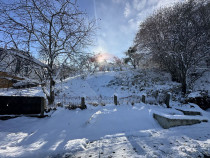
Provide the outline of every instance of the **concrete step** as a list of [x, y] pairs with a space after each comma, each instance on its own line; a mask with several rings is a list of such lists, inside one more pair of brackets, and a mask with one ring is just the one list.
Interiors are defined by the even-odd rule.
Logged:
[[154, 113], [153, 116], [153, 118], [157, 120], [161, 127], [164, 127], [162, 128], [167, 129], [173, 127], [180, 126], [191, 125], [203, 122], [208, 122], [208, 120], [192, 119], [187, 119], [187, 118], [185, 119], [181, 118], [183, 119], [169, 118], [165, 116], [163, 116], [159, 114]]
[[202, 116], [201, 112], [195, 111], [188, 111], [180, 109], [175, 108], [177, 109], [176, 110], [183, 112], [184, 115], [190, 115], [194, 116], [197, 115], [201, 115]]

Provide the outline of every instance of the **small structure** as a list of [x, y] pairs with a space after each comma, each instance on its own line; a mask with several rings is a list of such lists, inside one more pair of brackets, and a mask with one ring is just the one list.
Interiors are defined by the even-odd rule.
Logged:
[[21, 81], [25, 79], [19, 77], [13, 76], [6, 72], [1, 72], [0, 70], [0, 88], [8, 88], [13, 86], [13, 84], [19, 82], [17, 81]]
[[195, 115], [202, 115], [201, 112], [195, 111], [189, 111], [178, 109], [175, 110], [181, 111], [184, 115], [192, 115], [190, 116]]
[[[29, 81], [38, 79], [35, 70], [42, 70], [48, 66], [46, 65], [33, 57], [32, 57], [30, 53], [15, 49], [8, 49], [0, 48], [0, 88], [7, 88], [15, 86], [14, 87], [16, 88], [27, 87], [37, 86], [38, 84], [34, 82], [29, 82]], [[19, 83], [14, 86], [14, 84], [14, 83], [18, 83], [17, 82]]]
[[186, 117], [186, 118], [179, 119], [175, 118], [171, 118], [164, 116], [163, 116], [159, 114], [154, 113], [153, 116], [153, 118], [157, 120], [157, 121], [160, 125], [162, 127], [165, 129], [167, 129], [173, 127], [180, 126], [191, 125], [203, 122], [208, 122], [208, 120], [207, 120], [191, 119]]
[[0, 115], [13, 115], [30, 114], [28, 115], [35, 114], [40, 114], [42, 117], [44, 114], [45, 101], [44, 97], [38, 97], [20, 96], [0, 96]]

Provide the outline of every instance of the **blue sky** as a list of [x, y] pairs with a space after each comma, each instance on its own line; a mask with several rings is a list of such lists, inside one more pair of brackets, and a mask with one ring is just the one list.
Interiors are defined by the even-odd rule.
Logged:
[[92, 51], [96, 53], [107, 53], [112, 54], [119, 57], [123, 57], [124, 55], [123, 53], [131, 46], [139, 25], [144, 19], [150, 15], [157, 9], [164, 6], [173, 5], [171, 4], [181, 1], [185, 0], [78, 0], [78, 4], [81, 9], [86, 11], [90, 17], [98, 19], [97, 22], [98, 29], [95, 42], [94, 43], [95, 47], [89, 48], [89, 51]]
[[[177, 2], [184, 1], [186, 0], [78, 0], [78, 5], [80, 9], [86, 12], [91, 19], [97, 19], [97, 30], [94, 43], [94, 46], [90, 47], [87, 51], [91, 53], [95, 52], [96, 53], [107, 53], [119, 57], [123, 57], [126, 50], [131, 46], [132, 46], [135, 35], [138, 29], [139, 24], [147, 17], [153, 13], [156, 10], [161, 7], [171, 5]], [[7, 0], [2, 0], [5, 1]]]

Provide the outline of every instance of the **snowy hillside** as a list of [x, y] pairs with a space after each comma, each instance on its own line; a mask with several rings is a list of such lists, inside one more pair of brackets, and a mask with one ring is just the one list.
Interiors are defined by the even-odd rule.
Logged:
[[[48, 117], [43, 118], [21, 117], [4, 121], [0, 120], [0, 157], [38, 157], [36, 158], [45, 157], [97, 157], [185, 157], [199, 157], [210, 156], [210, 112], [201, 110], [199, 107], [193, 104], [188, 104], [180, 106], [179, 102], [175, 100], [172, 103], [172, 108], [167, 109], [164, 104], [151, 104], [144, 104], [138, 99], [129, 100], [130, 96], [140, 96], [143, 94], [148, 94], [147, 102], [154, 101], [153, 94], [154, 89], [160, 92], [168, 91], [170, 89], [174, 89], [179, 88], [179, 84], [170, 81], [170, 77], [166, 74], [156, 73], [148, 73], [146, 78], [143, 72], [139, 73], [135, 72], [128, 72], [103, 72], [91, 75], [84, 78], [80, 76], [68, 79], [57, 84], [56, 91], [56, 102], [63, 102], [65, 106], [72, 101], [67, 98], [82, 97], [96, 98], [95, 102], [99, 102], [97, 98], [108, 98], [108, 101], [104, 100], [106, 106], [93, 106], [87, 98], [87, 109], [83, 110], [78, 109], [74, 110], [70, 110], [60, 107], [55, 111], [50, 112]], [[193, 110], [201, 112], [203, 116], [192, 116], [195, 118], [209, 121], [190, 126], [183, 126], [167, 129], [163, 129], [153, 117], [154, 112], [178, 118], [184, 117], [183, 113], [174, 108], [188, 109], [193, 106]], [[34, 88], [18, 90], [11, 89], [7, 90], [1, 90], [0, 95], [21, 95], [44, 96], [40, 87]], [[114, 105], [112, 99], [113, 95], [117, 95], [119, 100], [120, 105]], [[163, 75], [163, 79], [156, 79]]]
[[[95, 74], [91, 74], [87, 76], [80, 76], [72, 77], [67, 79], [62, 82], [58, 81], [56, 85], [55, 91], [57, 96], [60, 97], [64, 96], [68, 97], [92, 97], [103, 96], [112, 97], [116, 95], [120, 97], [126, 97], [132, 95], [137, 95], [141, 96], [143, 94], [148, 93], [154, 91], [164, 91], [169, 90], [174, 88], [175, 89], [179, 88], [180, 84], [171, 82], [169, 75], [165, 73], [161, 72], [157, 72], [151, 71], [147, 72], [143, 71], [122, 71], [118, 72], [99, 72]], [[0, 90], [0, 95], [12, 95], [35, 96], [44, 96], [40, 87], [36, 88], [24, 89], [9, 89]]]

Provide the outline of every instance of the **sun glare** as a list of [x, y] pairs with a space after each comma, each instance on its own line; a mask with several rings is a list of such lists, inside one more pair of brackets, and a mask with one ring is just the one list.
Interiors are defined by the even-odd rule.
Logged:
[[114, 56], [108, 53], [101, 53], [96, 55], [97, 62], [102, 63], [106, 61], [111, 60], [113, 57]]

